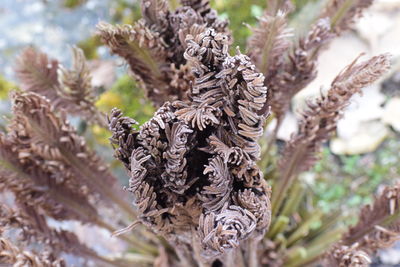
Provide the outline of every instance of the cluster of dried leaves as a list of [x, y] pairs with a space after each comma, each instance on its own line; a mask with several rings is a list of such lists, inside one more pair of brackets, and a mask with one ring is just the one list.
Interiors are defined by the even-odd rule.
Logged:
[[[270, 113], [277, 121], [276, 132], [290, 106], [291, 98], [316, 78], [318, 55], [331, 39], [350, 28], [353, 22], [373, 1], [351, 1], [331, 0], [305, 35], [296, 39], [288, 25], [288, 15], [294, 10], [289, 1], [271, 1], [248, 43], [246, 55], [237, 50], [234, 56], [229, 53], [232, 40], [227, 21], [219, 19], [207, 0], [181, 0], [182, 6], [172, 11], [165, 0], [142, 0], [142, 18], [134, 25], [113, 26], [104, 22], [98, 25], [98, 33], [111, 52], [125, 59], [134, 77], [139, 81], [158, 110], [150, 120], [139, 127], [134, 119], [125, 117], [119, 109], [112, 110], [108, 120], [115, 157], [123, 163], [130, 177], [128, 190], [132, 193], [136, 210], [130, 206], [107, 166], [68, 122], [67, 114], [105, 126], [104, 116], [95, 108], [96, 90], [91, 85], [91, 77], [82, 52], [73, 48], [74, 64], [70, 71], [34, 48], [27, 48], [18, 60], [16, 71], [23, 90], [12, 93], [13, 114], [6, 132], [0, 134], [0, 189], [2, 193], [0, 225], [0, 262], [17, 266], [66, 266], [63, 254], [70, 254], [108, 266], [266, 266], [303, 266], [321, 260], [328, 266], [367, 266], [370, 262], [369, 255], [393, 243], [400, 236], [399, 219], [399, 186], [387, 187], [372, 205], [362, 208], [358, 224], [345, 231], [336, 222], [337, 213], [323, 214], [309, 205], [305, 189], [297, 179], [299, 174], [315, 165], [321, 145], [329, 139], [352, 96], [381, 77], [390, 67], [389, 55], [379, 55], [360, 63], [358, 58], [337, 75], [327, 92], [309, 102], [298, 124], [299, 128], [278, 156], [271, 145], [263, 155], [258, 142], [263, 135], [266, 120]], [[114, 232], [134, 250], [125, 256], [104, 255], [82, 243], [74, 232], [49, 227], [49, 220], [63, 221], [74, 220]], [[261, 155], [275, 166], [275, 177], [263, 176], [264, 163], [257, 165]], [[311, 227], [317, 221], [321, 223], [318, 227]], [[273, 182], [272, 190], [266, 180]]]

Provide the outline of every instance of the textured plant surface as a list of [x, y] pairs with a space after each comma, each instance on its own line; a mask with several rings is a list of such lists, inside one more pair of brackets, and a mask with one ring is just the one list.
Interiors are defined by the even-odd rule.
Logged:
[[[372, 204], [361, 208], [357, 223], [349, 227], [341, 222], [346, 219], [339, 206], [326, 211], [317, 207], [313, 194], [298, 177], [301, 173], [312, 168], [319, 159], [322, 146], [335, 132], [337, 123], [353, 96], [379, 79], [390, 67], [390, 58], [385, 53], [363, 61], [358, 57], [340, 72], [318, 99], [310, 99], [302, 111], [297, 130], [281, 150], [277, 152], [276, 135], [289, 109], [292, 98], [316, 77], [318, 56], [331, 40], [350, 28], [372, 1], [346, 1], [330, 0], [303, 35], [288, 26], [296, 7], [289, 1], [270, 1], [248, 41], [246, 50], [232, 48], [233, 40], [227, 20], [221, 19], [207, 0], [182, 0], [179, 7], [174, 1], [142, 0], [141, 5], [142, 19], [132, 25], [112, 25], [101, 21], [97, 27], [98, 35], [111, 52], [123, 58], [129, 68], [129, 72], [139, 83], [156, 110], [153, 116], [141, 125], [115, 108], [109, 114], [108, 119], [95, 107], [97, 88], [92, 86], [91, 75], [82, 50], [73, 47], [73, 67], [68, 69], [35, 48], [26, 48], [17, 60], [15, 69], [21, 89], [11, 93], [13, 117], [9, 118], [7, 129], [0, 134], [0, 264], [19, 266], [68, 266], [77, 258], [79, 265], [116, 266], [304, 266], [320, 263], [324, 266], [369, 266], [371, 257], [378, 249], [392, 245], [400, 236], [400, 184], [385, 187]], [[99, 128], [109, 128], [114, 155], [123, 165], [130, 177], [124, 190], [108, 166], [68, 121], [69, 116], [78, 117]], [[63, 221], [74, 221], [90, 226], [95, 235], [104, 229], [126, 246], [117, 253], [92, 247], [75, 231], [58, 227]], [[273, 131], [264, 131], [271, 121], [277, 122]]]

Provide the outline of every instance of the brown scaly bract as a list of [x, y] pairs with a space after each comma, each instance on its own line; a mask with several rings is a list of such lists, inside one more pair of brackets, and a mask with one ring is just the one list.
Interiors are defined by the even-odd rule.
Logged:
[[193, 238], [199, 238], [205, 256], [217, 256], [229, 249], [239, 247], [240, 241], [252, 237], [262, 237], [268, 227], [270, 220], [269, 188], [255, 162], [260, 154], [257, 140], [262, 133], [262, 128], [265, 117], [256, 114], [265, 104], [267, 91], [263, 84], [264, 76], [255, 71], [255, 67], [246, 56], [239, 53], [235, 56], [228, 55], [229, 40], [227, 36], [212, 29], [207, 29], [201, 34], [187, 37], [187, 47], [184, 56], [191, 68], [195, 78], [189, 92], [189, 100], [183, 101], [167, 102], [157, 111], [152, 119], [140, 127], [139, 131], [132, 130], [132, 125], [136, 122], [122, 116], [120, 111], [114, 109], [110, 122], [110, 128], [113, 132], [112, 143], [118, 146], [115, 154], [125, 165], [131, 174], [129, 190], [135, 195], [141, 221], [174, 243], [190, 245]]

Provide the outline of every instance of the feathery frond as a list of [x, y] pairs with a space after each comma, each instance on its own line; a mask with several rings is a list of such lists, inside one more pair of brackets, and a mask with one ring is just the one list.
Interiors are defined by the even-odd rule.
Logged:
[[364, 10], [371, 6], [374, 1], [372, 0], [329, 0], [326, 5], [319, 18], [324, 18], [329, 17], [331, 22], [331, 28], [334, 33], [339, 35], [341, 33], [349, 29], [354, 23], [357, 18], [361, 17]]
[[105, 125], [105, 115], [98, 111], [95, 105], [96, 98], [95, 91], [91, 84], [91, 76], [82, 50], [75, 47], [72, 49], [73, 57], [73, 66], [70, 70], [63, 67], [55, 59], [51, 59], [45, 54], [32, 47], [24, 50], [16, 62], [16, 73], [19, 80], [24, 91], [37, 93], [48, 98], [56, 109], [63, 109], [70, 114], [80, 116], [85, 119], [103, 126]]
[[317, 70], [316, 66], [319, 52], [324, 44], [331, 39], [329, 21], [326, 19], [320, 19], [317, 23], [313, 25], [311, 29], [305, 37], [300, 39], [293, 49], [293, 51], [289, 56], [289, 60], [282, 65], [282, 70], [278, 72], [275, 76], [272, 76], [267, 85], [270, 90], [270, 95], [269, 102], [271, 108], [278, 120], [279, 125], [289, 108], [290, 102], [294, 95], [307, 86], [317, 75]]
[[[54, 113], [53, 109], [48, 100], [34, 93], [14, 93], [13, 98], [14, 105], [13, 110], [16, 117], [15, 122], [22, 125], [22, 129], [26, 128], [30, 129], [29, 134], [30, 137], [29, 144], [35, 148], [39, 147], [43, 151], [42, 155], [49, 160], [58, 160], [68, 165], [70, 170], [74, 173], [75, 180], [74, 183], [82, 185], [108, 203], [114, 203], [123, 207], [129, 215], [132, 211], [121, 197], [115, 193], [119, 191], [114, 187], [115, 178], [107, 169], [107, 167], [97, 155], [88, 148], [83, 138], [79, 136], [67, 121], [64, 114], [58, 115]], [[15, 126], [16, 130], [19, 129]]]
[[43, 252], [39, 255], [31, 251], [21, 249], [20, 247], [13, 244], [10, 240], [0, 237], [0, 263], [15, 266], [20, 266], [43, 267], [65, 267], [66, 265], [63, 259], [55, 258], [51, 253], [47, 252]]
[[273, 16], [266, 13], [259, 19], [259, 26], [253, 29], [253, 35], [249, 38], [247, 46], [249, 51], [248, 54], [255, 64], [260, 72], [263, 73], [266, 78], [265, 83], [268, 85], [272, 77], [277, 74], [277, 73], [284, 61], [284, 56], [290, 44], [289, 39], [292, 35], [292, 31], [287, 26], [287, 12], [281, 11]]
[[350, 98], [355, 94], [361, 92], [361, 89], [373, 83], [389, 69], [390, 63], [389, 55], [380, 55], [363, 62], [357, 64], [357, 59], [343, 70], [333, 81], [327, 94], [314, 102], [308, 102], [308, 109], [304, 112], [302, 120], [300, 122], [298, 133], [292, 136], [285, 147], [280, 161], [279, 166], [282, 171], [281, 178], [275, 188], [273, 202], [275, 206], [274, 212], [276, 212], [280, 205], [287, 190], [295, 177], [302, 171], [306, 170], [314, 164], [317, 158], [317, 154], [322, 145], [332, 134], [336, 128], [337, 122], [342, 116], [344, 109], [348, 106]]

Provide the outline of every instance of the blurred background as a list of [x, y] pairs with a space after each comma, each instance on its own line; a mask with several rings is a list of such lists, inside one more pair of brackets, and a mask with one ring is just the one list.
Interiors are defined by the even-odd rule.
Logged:
[[[356, 24], [351, 31], [334, 40], [320, 58], [318, 78], [294, 98], [292, 105], [292, 110], [285, 120], [278, 135], [280, 142], [287, 140], [296, 129], [296, 119], [306, 100], [320, 93], [321, 89], [328, 87], [335, 75], [361, 53], [371, 56], [386, 52], [392, 53], [394, 65], [390, 73], [378, 83], [364, 90], [363, 96], [356, 97], [348, 109], [344, 118], [339, 124], [336, 136], [324, 147], [322, 160], [313, 169], [301, 177], [317, 196], [318, 206], [327, 211], [341, 206], [343, 213], [349, 213], [349, 222], [357, 206], [372, 202], [370, 192], [379, 192], [379, 186], [399, 178], [400, 168], [400, 0], [376, 0], [374, 4]], [[131, 0], [0, 0], [0, 127], [4, 129], [6, 120], [10, 113], [9, 91], [18, 87], [13, 71], [15, 59], [24, 47], [31, 46], [39, 48], [51, 57], [56, 58], [65, 66], [70, 66], [72, 57], [70, 49], [74, 44], [83, 49], [92, 69], [93, 84], [98, 90], [99, 98], [96, 105], [107, 114], [114, 106], [122, 109], [124, 113], [142, 123], [152, 116], [154, 109], [143, 97], [143, 93], [126, 73], [128, 68], [120, 59], [110, 55], [95, 34], [95, 27], [98, 22], [105, 21], [112, 23], [131, 23], [140, 17], [139, 1]], [[216, 0], [211, 2], [213, 7], [218, 10], [221, 17], [230, 19], [235, 43], [234, 47], [239, 46], [243, 52], [247, 38], [251, 33], [251, 26], [255, 25], [265, 6], [267, 0]], [[92, 146], [107, 160], [112, 160], [112, 153], [108, 142], [109, 132], [99, 127], [90, 126], [76, 118], [71, 118], [72, 122], [87, 139]], [[293, 0], [297, 10], [291, 16], [291, 24], [298, 34], [302, 34], [302, 25], [306, 25], [312, 16], [320, 10], [325, 1], [321, 0]], [[400, 243], [393, 248], [381, 252], [375, 262], [375, 266], [400, 266]], [[123, 183], [127, 183], [126, 175], [114, 160], [114, 170]], [[178, 0], [171, 0], [171, 6], [176, 6]]]

